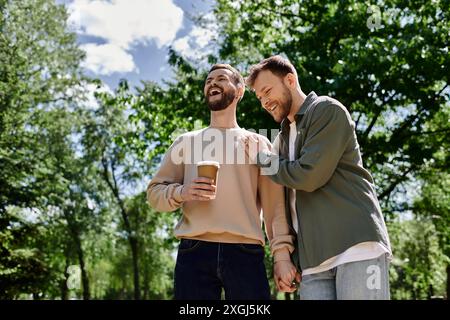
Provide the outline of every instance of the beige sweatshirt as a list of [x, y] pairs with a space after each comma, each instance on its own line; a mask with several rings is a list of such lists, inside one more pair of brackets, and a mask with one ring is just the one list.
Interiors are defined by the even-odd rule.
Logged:
[[[151, 206], [158, 211], [173, 211], [181, 207], [183, 214], [175, 229], [175, 237], [180, 238], [185, 238], [216, 242], [258, 244], [264, 245], [264, 235], [262, 229], [262, 216], [264, 220], [266, 231], [274, 261], [285, 260], [290, 260], [290, 254], [293, 250], [293, 237], [286, 220], [283, 187], [273, 182], [266, 176], [260, 174], [260, 170], [256, 165], [250, 164], [238, 142], [239, 137], [256, 134], [240, 128], [225, 129], [213, 128], [208, 128], [183, 134], [175, 140], [164, 157], [159, 169], [149, 184], [147, 190], [147, 197]], [[184, 184], [189, 184], [197, 175], [196, 163], [207, 160], [219, 161], [220, 165], [217, 187], [216, 198], [208, 201], [192, 201], [182, 202], [181, 193]], [[258, 136], [268, 142], [264, 136]]]

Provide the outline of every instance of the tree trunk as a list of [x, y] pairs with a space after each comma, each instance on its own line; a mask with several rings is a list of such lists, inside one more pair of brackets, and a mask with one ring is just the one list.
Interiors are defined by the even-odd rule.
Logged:
[[144, 280], [143, 287], [143, 298], [144, 300], [148, 300], [149, 298], [149, 290], [150, 292], [149, 285], [148, 268], [148, 263], [144, 263], [143, 268], [144, 266], [144, 271], [143, 276]]
[[119, 206], [121, 210], [122, 216], [124, 223], [125, 229], [127, 233], [132, 255], [133, 267], [134, 291], [134, 300], [140, 300], [140, 294], [139, 271], [139, 261], [138, 244], [138, 240], [135, 235], [132, 231], [130, 222], [128, 216], [128, 214], [124, 207], [123, 203], [117, 193], [116, 199], [117, 199]]
[[[125, 231], [127, 232], [132, 254], [133, 266], [134, 290], [134, 300], [140, 300], [139, 268], [138, 261], [138, 240], [136, 236], [132, 231], [131, 224], [129, 218], [128, 212], [126, 211], [125, 206], [120, 196], [117, 181], [115, 175], [114, 165], [111, 165], [111, 172], [109, 172], [108, 161], [104, 158], [102, 158], [103, 172], [103, 176], [108, 186], [113, 194], [121, 213], [124, 225]], [[109, 177], [109, 173], [111, 173], [112, 182]]]
[[71, 236], [74, 243], [76, 247], [76, 252], [81, 272], [81, 276], [83, 291], [83, 300], [89, 300], [90, 298], [89, 279], [85, 267], [84, 256], [84, 252], [82, 246], [80, 237], [80, 233], [75, 223], [71, 214], [66, 211], [65, 210], [64, 214], [67, 221]]
[[140, 300], [140, 292], [139, 275], [138, 254], [138, 242], [135, 236], [130, 235], [130, 236], [129, 240], [132, 252], [133, 265], [134, 285], [134, 296], [135, 300]]
[[429, 285], [428, 294], [428, 300], [430, 300], [434, 298], [434, 289], [432, 284]]
[[450, 264], [448, 264], [446, 269], [447, 277], [447, 286], [446, 290], [447, 300], [450, 300]]
[[65, 264], [64, 275], [64, 279], [61, 283], [61, 299], [64, 300], [68, 300], [69, 296], [69, 289], [67, 284], [69, 277], [68, 269], [70, 265], [70, 261], [68, 256], [69, 252], [68, 251], [70, 250], [66, 250]]
[[90, 299], [90, 295], [89, 280], [85, 267], [84, 256], [84, 252], [83, 252], [80, 240], [78, 236], [77, 241], [77, 251], [78, 259], [81, 271], [81, 275], [83, 290], [83, 298], [84, 300], [88, 300]]

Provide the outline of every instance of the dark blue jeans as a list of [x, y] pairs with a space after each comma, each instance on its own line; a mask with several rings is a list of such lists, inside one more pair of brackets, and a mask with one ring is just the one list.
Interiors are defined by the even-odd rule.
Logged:
[[270, 291], [264, 263], [264, 250], [261, 245], [253, 244], [235, 244], [199, 241], [199, 240], [182, 239], [179, 247], [175, 271], [175, 300], [220, 300], [223, 287], [226, 300], [270, 300]]

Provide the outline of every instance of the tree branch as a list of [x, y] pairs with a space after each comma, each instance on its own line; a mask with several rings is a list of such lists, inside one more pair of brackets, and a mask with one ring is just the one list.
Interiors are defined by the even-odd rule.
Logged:
[[114, 195], [119, 206], [123, 221], [125, 229], [127, 233], [129, 243], [131, 248], [133, 260], [134, 280], [134, 295], [136, 300], [140, 299], [139, 277], [138, 254], [138, 239], [135, 233], [132, 232], [131, 225], [128, 214], [126, 210], [123, 202], [120, 197], [119, 192], [117, 186], [117, 182], [114, 171], [114, 166], [112, 165], [112, 170], [111, 174], [114, 182], [111, 182], [108, 176], [108, 164], [107, 160], [103, 154], [101, 161], [103, 168], [103, 173], [106, 181], [109, 187], [112, 191]]
[[114, 162], [111, 162], [111, 169], [112, 177], [114, 185], [115, 190], [117, 190], [117, 194], [119, 194], [119, 193], [118, 189], [119, 190], [117, 181], [115, 173], [115, 167]]
[[[399, 135], [410, 125], [417, 119], [419, 118], [426, 109], [423, 105], [422, 109], [421, 107], [416, 114], [408, 120], [403, 123], [400, 128], [396, 131], [396, 135], [398, 136]], [[435, 101], [437, 97], [441, 95], [441, 94], [448, 86], [448, 84], [446, 84], [433, 98]]]
[[[381, 114], [384, 109], [381, 105], [379, 108], [372, 119], [369, 125], [364, 132], [362, 136], [362, 139], [367, 139], [377, 120]], [[396, 92], [394, 92], [386, 101], [383, 97], [383, 101], [382, 104], [384, 105], [390, 103], [396, 94]]]
[[405, 180], [406, 176], [415, 169], [416, 169], [416, 167], [413, 163], [413, 165], [405, 171], [393, 181], [391, 183], [379, 196], [379, 200], [381, 200], [390, 195], [397, 185]]
[[110, 172], [113, 179], [112, 183], [111, 181], [108, 174], [108, 163], [107, 159], [103, 156], [101, 160], [103, 168], [103, 175], [106, 182], [108, 186], [112, 192], [116, 200], [118, 205], [124, 222], [125, 228], [129, 235], [130, 236], [132, 236], [131, 227], [126, 209], [118, 191], [117, 184], [114, 172]]
[[355, 131], [357, 131], [358, 125], [360, 120], [362, 116], [362, 112], [361, 111], [355, 123]]
[[285, 12], [280, 12], [269, 7], [265, 6], [261, 6], [261, 8], [275, 14], [280, 16], [283, 17], [291, 19], [294, 18], [299, 18], [312, 24], [313, 24], [313, 21], [309, 19], [306, 18], [306, 17], [299, 14], [296, 15], [296, 14]]
[[450, 129], [443, 129], [439, 130], [431, 131], [418, 132], [414, 132], [410, 133], [411, 137], [413, 135], [425, 135], [429, 134], [444, 133], [450, 132]]

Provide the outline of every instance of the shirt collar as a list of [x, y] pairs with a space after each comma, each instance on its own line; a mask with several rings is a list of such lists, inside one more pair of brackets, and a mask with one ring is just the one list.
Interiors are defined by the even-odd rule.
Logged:
[[[305, 114], [310, 105], [317, 99], [317, 94], [313, 91], [311, 91], [307, 96], [302, 104], [299, 109], [299, 110], [294, 117], [296, 122], [298, 123], [298, 118]], [[287, 117], [281, 122], [281, 132], [286, 131], [290, 124], [291, 123]]]

